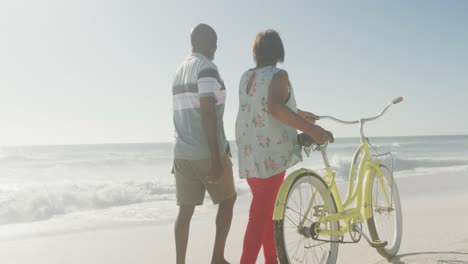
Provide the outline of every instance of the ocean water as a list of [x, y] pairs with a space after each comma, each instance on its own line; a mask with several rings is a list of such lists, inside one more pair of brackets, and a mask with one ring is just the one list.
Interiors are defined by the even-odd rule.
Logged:
[[[0, 148], [0, 240], [43, 235], [65, 233], [94, 229], [110, 228], [127, 225], [165, 223], [172, 222], [176, 216], [175, 188], [174, 177], [170, 172], [172, 164], [172, 143], [149, 143], [144, 144], [71, 145], [67, 146], [42, 146], [4, 147]], [[382, 153], [390, 151], [394, 154], [394, 177], [423, 177], [429, 174], [442, 174], [464, 173], [468, 175], [468, 136], [428, 136], [426, 137], [384, 137], [371, 139], [371, 143]], [[359, 142], [358, 138], [338, 138], [335, 143], [330, 145], [328, 151], [330, 160], [337, 173], [338, 181], [346, 181], [352, 155]], [[237, 148], [232, 141], [233, 159], [236, 186], [239, 195], [246, 195], [249, 191], [246, 181], [238, 179], [237, 166]], [[314, 153], [294, 168], [305, 167], [323, 172], [323, 161], [318, 153]], [[197, 214], [208, 213], [211, 202], [208, 197], [204, 206], [197, 209]]]

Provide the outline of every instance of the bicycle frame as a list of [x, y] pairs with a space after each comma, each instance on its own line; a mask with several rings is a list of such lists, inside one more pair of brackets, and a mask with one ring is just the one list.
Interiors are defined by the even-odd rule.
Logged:
[[[340, 225], [340, 230], [327, 230], [325, 229], [317, 230], [317, 233], [323, 235], [337, 235], [341, 236], [350, 231], [350, 225], [351, 221], [362, 222], [372, 217], [371, 197], [372, 184], [374, 175], [378, 176], [380, 184], [384, 184], [382, 177], [382, 173], [379, 167], [381, 162], [372, 158], [369, 147], [369, 141], [363, 140], [353, 156], [349, 177], [348, 190], [345, 201], [342, 201], [335, 179], [335, 173], [331, 168], [327, 166], [326, 173], [322, 178], [328, 186], [328, 192], [332, 194], [335, 199], [337, 209], [337, 213], [319, 217], [319, 222], [323, 224], [333, 221], [342, 221], [344, 225]], [[390, 198], [387, 193], [383, 193], [386, 200], [390, 205]], [[309, 214], [313, 203], [309, 202], [309, 207], [306, 212]], [[325, 201], [325, 209], [328, 206], [327, 201]], [[325, 151], [322, 151], [322, 155], [326, 155]], [[301, 221], [302, 225], [305, 221]], [[357, 163], [359, 159], [359, 165]]]

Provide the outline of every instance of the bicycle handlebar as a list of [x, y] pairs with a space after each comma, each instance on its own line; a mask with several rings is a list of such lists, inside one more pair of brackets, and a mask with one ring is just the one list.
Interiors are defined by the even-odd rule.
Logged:
[[395, 98], [392, 102], [385, 107], [383, 111], [380, 112], [380, 113], [373, 117], [367, 118], [363, 118], [359, 120], [350, 121], [346, 121], [336, 118], [332, 116], [319, 116], [320, 119], [329, 119], [335, 121], [339, 123], [346, 124], [357, 124], [375, 120], [381, 117], [393, 104], [397, 104], [403, 101], [403, 97], [400, 96], [400, 97]]

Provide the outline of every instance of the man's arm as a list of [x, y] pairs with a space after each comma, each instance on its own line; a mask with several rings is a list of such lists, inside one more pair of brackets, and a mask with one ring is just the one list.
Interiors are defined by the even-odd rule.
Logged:
[[221, 165], [221, 160], [219, 150], [217, 125], [216, 102], [216, 98], [215, 91], [220, 89], [220, 84], [217, 77], [217, 71], [213, 69], [205, 69], [207, 70], [202, 70], [198, 76], [198, 84], [200, 103], [200, 111], [202, 123], [206, 141], [211, 155], [211, 173], [208, 178], [208, 183], [217, 183], [221, 175], [222, 170]]

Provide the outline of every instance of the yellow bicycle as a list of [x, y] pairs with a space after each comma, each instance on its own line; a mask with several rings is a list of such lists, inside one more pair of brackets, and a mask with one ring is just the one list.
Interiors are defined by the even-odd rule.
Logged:
[[[277, 197], [273, 218], [275, 225], [275, 238], [278, 256], [280, 263], [337, 263], [339, 243], [358, 243], [362, 237], [384, 257], [389, 259], [396, 255], [400, 247], [402, 236], [402, 211], [398, 190], [391, 170], [381, 162], [380, 158], [392, 154], [388, 153], [379, 154], [364, 134], [364, 124], [380, 117], [394, 104], [401, 102], [404, 98], [398, 97], [385, 107], [377, 116], [353, 121], [345, 121], [329, 116], [321, 116], [320, 119], [330, 119], [343, 124], [360, 124], [361, 141], [353, 157], [349, 177], [349, 184], [346, 199], [342, 202], [335, 180], [335, 173], [330, 165], [327, 155], [327, 143], [318, 146], [306, 134], [300, 134], [298, 138], [299, 144], [303, 147], [308, 156], [311, 149], [321, 152], [327, 172], [322, 177], [314, 171], [302, 168], [289, 174], [281, 187]], [[370, 237], [363, 232], [362, 226], [366, 220]]]

